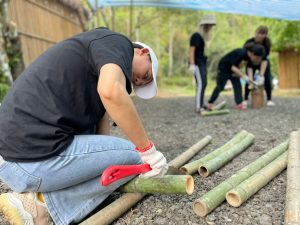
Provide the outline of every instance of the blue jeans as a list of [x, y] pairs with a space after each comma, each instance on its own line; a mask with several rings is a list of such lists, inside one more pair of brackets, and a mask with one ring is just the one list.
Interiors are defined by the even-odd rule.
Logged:
[[77, 135], [74, 139], [70, 146], [63, 152], [47, 160], [36, 162], [25, 162], [17, 163], [4, 161], [0, 166], [0, 179], [8, 185], [14, 192], [42, 192], [45, 201], [49, 212], [56, 225], [66, 225], [70, 223], [78, 223], [110, 195], [116, 189], [133, 178], [132, 176], [120, 180], [105, 187], [100, 184], [99, 179], [104, 169], [111, 165], [141, 164], [142, 162], [139, 153], [134, 149], [135, 147], [131, 142], [117, 137], [98, 135]]

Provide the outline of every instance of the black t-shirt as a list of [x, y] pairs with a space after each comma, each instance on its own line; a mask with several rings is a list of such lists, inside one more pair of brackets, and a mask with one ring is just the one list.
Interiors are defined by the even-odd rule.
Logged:
[[[267, 42], [266, 39], [262, 42], [264, 43], [259, 43], [264, 46], [266, 54], [264, 55], [263, 60], [267, 60], [268, 55], [269, 57], [270, 51], [270, 47]], [[244, 46], [245, 48], [246, 44], [250, 43], [259, 44], [255, 42], [255, 38], [251, 38], [249, 39], [245, 42]]]
[[50, 48], [44, 53], [24, 71], [14, 83], [11, 89], [5, 98], [0, 108], [0, 154], [6, 161], [37, 161], [46, 159], [63, 151], [72, 142], [74, 135], [79, 134], [97, 124], [106, 111], [97, 92], [97, 83], [101, 67], [108, 63], [118, 64], [126, 76], [127, 92], [131, 94], [131, 85], [132, 63], [134, 51], [132, 43], [124, 36], [106, 29], [101, 28], [79, 34], [57, 44]]
[[219, 63], [218, 68], [220, 72], [229, 73], [233, 73], [231, 69], [232, 66], [235, 65], [233, 66], [239, 67], [241, 63], [243, 60], [247, 62], [245, 63], [250, 63], [251, 65], [251, 62], [247, 54], [247, 53], [246, 49], [242, 48], [238, 48], [228, 53], [223, 57], [221, 59]]
[[195, 52], [195, 57], [194, 59], [196, 64], [197, 64], [205, 58], [204, 54], [205, 42], [201, 35], [197, 32], [193, 34], [190, 39], [190, 46], [192, 46], [196, 47]]

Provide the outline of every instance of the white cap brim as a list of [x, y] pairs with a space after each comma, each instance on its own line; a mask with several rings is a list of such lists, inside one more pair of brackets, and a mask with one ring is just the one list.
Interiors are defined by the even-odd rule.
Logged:
[[147, 45], [143, 43], [139, 42], [133, 42], [144, 47], [145, 49], [146, 47], [149, 51], [152, 65], [152, 70], [153, 78], [152, 82], [148, 83], [148, 84], [143, 86], [139, 86], [133, 85], [133, 89], [136, 95], [141, 98], [145, 99], [149, 99], [154, 97], [157, 93], [157, 86], [156, 79], [158, 71], [158, 61], [156, 56], [153, 50]]

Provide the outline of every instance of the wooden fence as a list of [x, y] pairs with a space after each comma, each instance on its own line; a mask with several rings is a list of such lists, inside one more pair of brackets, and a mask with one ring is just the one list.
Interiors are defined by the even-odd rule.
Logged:
[[300, 52], [297, 52], [293, 50], [286, 50], [279, 53], [279, 84], [280, 88], [285, 89], [296, 89], [300, 88]]
[[17, 24], [18, 32], [20, 36], [21, 44], [21, 48], [23, 56], [23, 61], [26, 67], [48, 48], [54, 44], [73, 35], [84, 31], [84, 22], [82, 16], [75, 10], [63, 4], [58, 0], [10, 0], [9, 5], [9, 10], [8, 15], [10, 20]]

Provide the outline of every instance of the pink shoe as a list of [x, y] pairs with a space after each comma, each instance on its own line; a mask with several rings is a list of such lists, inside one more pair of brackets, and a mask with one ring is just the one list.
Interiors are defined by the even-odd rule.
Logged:
[[241, 110], [246, 110], [247, 109], [247, 105], [242, 103], [241, 103], [235, 107], [238, 109]]
[[207, 105], [207, 109], [210, 111], [213, 110], [214, 104], [210, 103]]

